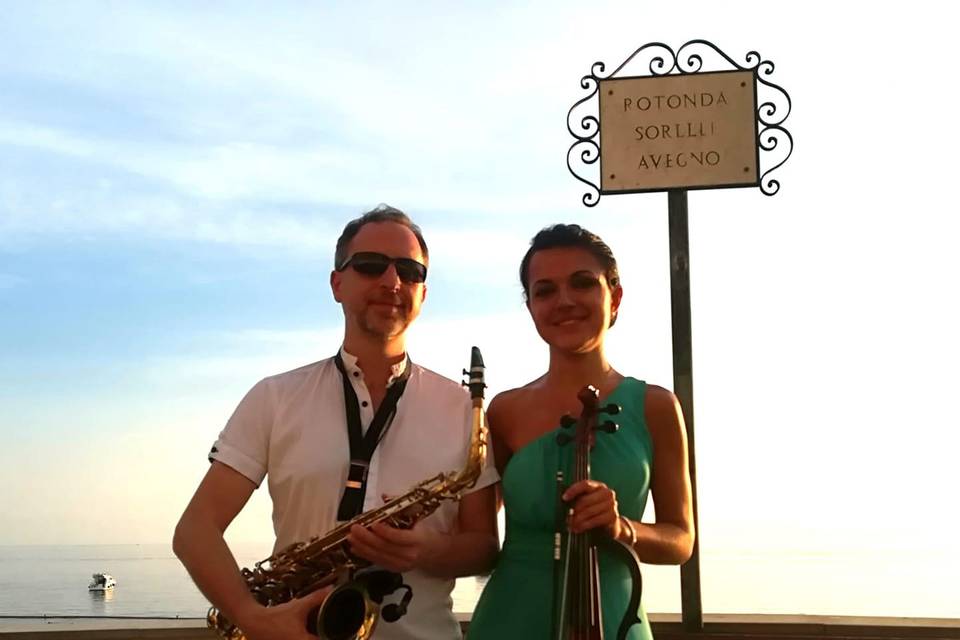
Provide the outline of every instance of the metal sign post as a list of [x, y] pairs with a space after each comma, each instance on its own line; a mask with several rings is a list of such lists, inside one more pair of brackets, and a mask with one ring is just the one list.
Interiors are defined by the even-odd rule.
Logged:
[[[682, 408], [687, 432], [696, 536], [692, 556], [681, 568], [682, 625], [687, 632], [703, 631], [699, 557], [700, 541], [695, 458], [690, 277], [687, 190], [758, 186], [765, 195], [777, 194], [780, 182], [768, 176], [784, 164], [793, 151], [793, 138], [783, 126], [792, 106], [788, 93], [767, 79], [775, 67], [753, 50], [746, 55], [746, 66], [740, 65], [707, 40], [691, 40], [675, 51], [663, 43], [650, 43], [639, 48], [610, 74], [604, 74], [605, 64], [596, 62], [581, 80], [581, 87], [590, 93], [572, 105], [567, 118], [568, 132], [576, 139], [567, 152], [567, 166], [573, 176], [591, 188], [581, 198], [586, 207], [596, 206], [601, 195], [663, 191], [668, 193], [674, 391]], [[621, 71], [633, 61], [646, 61], [649, 74], [642, 76], [620, 76]], [[721, 68], [709, 72], [704, 69], [704, 55], [716, 61]], [[761, 172], [761, 160], [765, 160], [766, 170]]]
[[683, 627], [689, 631], [702, 630], [702, 612], [699, 559], [699, 526], [694, 437], [692, 350], [689, 244], [687, 196], [686, 190], [670, 190], [668, 194], [668, 219], [670, 250], [671, 300], [674, 392], [680, 403], [683, 412], [688, 442], [688, 460], [692, 491], [694, 519], [696, 534], [691, 558], [681, 566], [681, 601]]

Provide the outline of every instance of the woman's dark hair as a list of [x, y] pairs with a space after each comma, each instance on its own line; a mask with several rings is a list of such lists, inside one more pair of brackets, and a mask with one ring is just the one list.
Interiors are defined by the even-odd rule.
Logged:
[[537, 251], [555, 248], [571, 247], [583, 249], [595, 257], [603, 269], [608, 285], [612, 288], [619, 284], [619, 274], [616, 260], [609, 246], [598, 236], [575, 224], [557, 224], [543, 229], [535, 235], [531, 241], [530, 247], [522, 259], [520, 267], [520, 277], [525, 299], [529, 299], [529, 267], [532, 257]]

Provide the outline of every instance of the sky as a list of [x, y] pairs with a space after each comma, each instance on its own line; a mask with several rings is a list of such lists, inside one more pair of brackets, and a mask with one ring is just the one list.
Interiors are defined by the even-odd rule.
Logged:
[[[339, 345], [343, 320], [327, 285], [335, 240], [346, 221], [382, 202], [404, 209], [422, 226], [431, 250], [429, 296], [408, 344], [415, 361], [455, 379], [475, 344], [484, 352], [490, 394], [525, 383], [545, 371], [547, 354], [524, 308], [516, 270], [531, 236], [551, 222], [578, 222], [606, 239], [619, 259], [626, 298], [607, 346], [612, 364], [624, 373], [672, 387], [666, 194], [606, 195], [591, 209], [580, 203], [585, 188], [567, 171], [567, 110], [583, 96], [580, 80], [597, 60], [614, 68], [642, 44], [708, 38], [742, 65], [751, 49], [777, 65], [771, 80], [788, 90], [794, 107], [785, 124], [796, 144], [773, 198], [753, 188], [699, 191], [689, 194], [696, 445], [702, 554], [766, 551], [776, 554], [929, 553], [944, 567], [960, 568], [956, 494], [960, 422], [954, 401], [960, 345], [956, 302], [958, 211], [951, 194], [960, 136], [950, 119], [958, 94], [951, 77], [953, 25], [941, 3], [719, 3], [695, 0], [683, 4], [636, 2], [301, 3], [181, 2], [7, 2], [0, 26], [0, 493], [0, 544], [164, 543], [207, 466], [205, 454], [244, 392], [260, 378], [330, 356]], [[270, 541], [269, 500], [260, 490], [228, 534], [236, 542]]]

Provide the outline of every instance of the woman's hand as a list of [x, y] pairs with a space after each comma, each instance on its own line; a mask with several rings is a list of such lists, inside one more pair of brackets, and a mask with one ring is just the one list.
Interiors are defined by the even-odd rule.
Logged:
[[567, 489], [562, 496], [563, 500], [572, 505], [573, 512], [568, 521], [568, 527], [571, 532], [578, 533], [598, 528], [602, 528], [607, 535], [614, 539], [618, 539], [621, 534], [621, 521], [615, 492], [604, 483], [594, 480], [585, 480], [576, 483]]

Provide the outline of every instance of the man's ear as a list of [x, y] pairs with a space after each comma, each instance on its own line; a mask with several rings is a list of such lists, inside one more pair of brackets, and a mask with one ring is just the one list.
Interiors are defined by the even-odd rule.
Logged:
[[340, 291], [340, 273], [334, 270], [330, 274], [330, 284], [333, 295], [336, 302], [342, 302], [340, 296], [339, 289]]
[[427, 287], [425, 283], [422, 288], [421, 299], [421, 306], [424, 301], [425, 301], [427, 293]]

